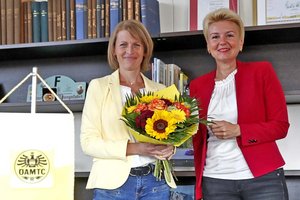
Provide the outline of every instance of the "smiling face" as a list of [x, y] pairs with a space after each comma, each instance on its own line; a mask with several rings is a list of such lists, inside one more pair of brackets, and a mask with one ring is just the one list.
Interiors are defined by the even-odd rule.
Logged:
[[132, 37], [132, 36], [128, 31], [124, 30], [118, 32], [115, 44], [114, 53], [117, 58], [119, 64], [120, 70], [126, 70], [130, 71], [139, 70], [141, 69], [141, 64], [143, 60], [144, 56], [144, 47], [141, 41]]
[[240, 35], [239, 32], [239, 28], [234, 22], [228, 21], [219, 21], [211, 24], [208, 29], [207, 46], [208, 50], [215, 59], [217, 63], [228, 63], [235, 62], [236, 58], [238, 54], [242, 49], [243, 45], [243, 40]]

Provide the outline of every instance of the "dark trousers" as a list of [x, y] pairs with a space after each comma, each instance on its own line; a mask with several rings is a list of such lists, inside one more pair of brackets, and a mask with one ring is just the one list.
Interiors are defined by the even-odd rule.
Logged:
[[203, 199], [206, 200], [288, 200], [288, 192], [286, 183], [283, 169], [277, 169], [277, 170], [262, 176], [251, 179], [241, 180], [228, 180], [211, 178], [207, 177], [203, 177]]

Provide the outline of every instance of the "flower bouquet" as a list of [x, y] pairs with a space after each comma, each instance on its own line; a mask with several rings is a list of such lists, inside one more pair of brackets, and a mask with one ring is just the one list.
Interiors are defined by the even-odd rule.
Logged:
[[[134, 96], [127, 96], [122, 115], [122, 119], [129, 128], [130, 131], [137, 141], [158, 144], [170, 144], [178, 147], [181, 145], [193, 135], [197, 132], [199, 122], [200, 123], [205, 121], [200, 119], [198, 113], [199, 109], [197, 100], [186, 95], [180, 95], [174, 84], [162, 90], [155, 92], [139, 93]], [[160, 180], [163, 172], [167, 183], [176, 186], [172, 174], [171, 166], [168, 160], [157, 160], [155, 165], [154, 176]]]

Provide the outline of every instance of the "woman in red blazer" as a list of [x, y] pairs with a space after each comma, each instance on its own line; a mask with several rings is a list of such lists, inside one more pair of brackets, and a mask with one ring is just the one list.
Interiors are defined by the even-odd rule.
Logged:
[[285, 97], [280, 83], [270, 62], [242, 62], [237, 60], [238, 53], [242, 51], [244, 40], [244, 28], [243, 23], [237, 14], [227, 9], [219, 9], [208, 14], [204, 20], [203, 29], [208, 51], [216, 61], [216, 70], [192, 80], [190, 84], [190, 95], [197, 98], [201, 104], [200, 116], [212, 121], [208, 127], [200, 123], [198, 132], [193, 138], [196, 179], [196, 199], [215, 200], [288, 200], [288, 194], [284, 175], [282, 167], [285, 163], [276, 144], [276, 140], [286, 137], [289, 126]]

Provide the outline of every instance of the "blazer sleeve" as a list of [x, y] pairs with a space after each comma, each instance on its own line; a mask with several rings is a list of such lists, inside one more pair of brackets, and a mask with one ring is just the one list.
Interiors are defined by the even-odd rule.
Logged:
[[270, 62], [263, 62], [254, 73], [252, 70], [252, 73], [256, 74], [255, 76], [260, 78], [254, 79], [255, 81], [253, 89], [249, 89], [248, 94], [254, 94], [252, 101], [256, 102], [251, 104], [250, 109], [249, 107], [246, 113], [244, 109], [248, 105], [243, 105], [244, 108], [237, 108], [244, 111], [239, 112], [239, 122], [241, 133], [241, 137], [242, 145], [256, 145], [262, 143], [274, 142], [287, 136], [289, 126], [286, 102], [285, 99], [282, 87]]
[[[116, 139], [113, 134], [109, 133], [104, 133], [103, 131], [105, 124], [105, 119], [103, 119], [101, 114], [103, 106], [109, 106], [104, 104], [104, 97], [107, 93], [107, 87], [105, 87], [105, 80], [101, 79], [101, 83], [99, 79], [95, 79], [90, 82], [82, 114], [81, 130], [80, 139], [82, 149], [84, 153], [90, 156], [97, 158], [117, 159], [126, 160], [126, 152], [127, 144], [129, 139], [126, 133], [123, 138]], [[122, 129], [117, 125], [110, 125], [112, 133], [113, 131], [121, 133]], [[115, 117], [118, 119], [118, 116]]]

